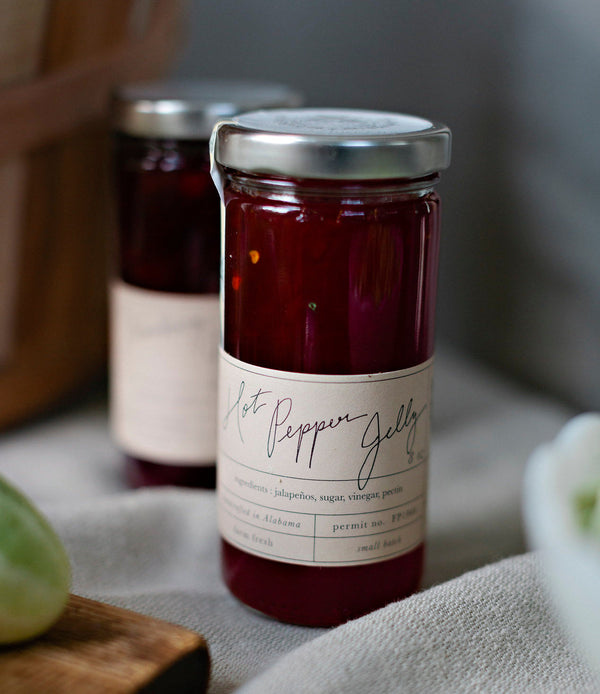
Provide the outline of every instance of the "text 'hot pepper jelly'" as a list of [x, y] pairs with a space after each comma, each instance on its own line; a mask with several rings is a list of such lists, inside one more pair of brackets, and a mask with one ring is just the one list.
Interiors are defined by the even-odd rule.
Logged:
[[132, 486], [168, 484], [214, 488], [216, 447], [216, 390], [219, 335], [220, 202], [210, 175], [208, 138], [217, 120], [245, 110], [265, 107], [299, 105], [299, 97], [285, 86], [263, 83], [203, 80], [199, 81], [141, 83], [120, 87], [114, 101], [113, 122], [116, 133], [116, 175], [118, 215], [114, 276], [111, 286], [111, 420], [114, 439], [125, 454], [127, 475]]
[[278, 109], [244, 114], [216, 125], [212, 138], [213, 175], [223, 200], [222, 338], [219, 385], [218, 507], [224, 577], [232, 593], [249, 606], [283, 621], [307, 625], [335, 625], [413, 593], [419, 586], [423, 563], [440, 202], [434, 186], [450, 158], [450, 131], [442, 125], [409, 115], [341, 109]]

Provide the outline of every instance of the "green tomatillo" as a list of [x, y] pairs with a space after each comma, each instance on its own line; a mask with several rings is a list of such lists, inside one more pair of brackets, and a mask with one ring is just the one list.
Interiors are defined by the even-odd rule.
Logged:
[[60, 616], [68, 599], [71, 576], [68, 556], [60, 540], [48, 522], [27, 498], [0, 476], [0, 644], [16, 643], [36, 637], [46, 631]]

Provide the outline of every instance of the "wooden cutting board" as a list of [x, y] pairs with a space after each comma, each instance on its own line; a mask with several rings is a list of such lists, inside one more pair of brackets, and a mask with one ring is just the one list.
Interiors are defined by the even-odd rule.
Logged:
[[42, 637], [22, 645], [11, 647], [0, 647], [0, 691], [4, 694], [127, 694], [135, 692], [146, 694], [174, 693], [181, 694], [201, 693], [206, 690], [209, 673], [209, 657], [207, 644], [204, 638], [196, 633], [181, 627], [127, 610], [72, 595], [63, 614], [57, 623]]

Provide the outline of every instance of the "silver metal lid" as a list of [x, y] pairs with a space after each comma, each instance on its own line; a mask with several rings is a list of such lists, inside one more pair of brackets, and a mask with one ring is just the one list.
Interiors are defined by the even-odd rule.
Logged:
[[245, 113], [216, 125], [211, 140], [211, 150], [213, 161], [222, 166], [249, 173], [280, 175], [285, 177], [351, 180], [364, 179], [417, 178], [448, 168], [450, 161], [451, 131], [444, 125], [418, 117], [402, 114], [363, 110], [310, 108], [306, 109], [280, 109]]
[[113, 101], [113, 126], [116, 130], [133, 136], [182, 139], [208, 139], [215, 124], [220, 118], [229, 118], [243, 111], [264, 108], [298, 106], [302, 101], [300, 95], [284, 85], [264, 82], [216, 80], [197, 80], [193, 81], [162, 81], [144, 82], [121, 86], [116, 92]]

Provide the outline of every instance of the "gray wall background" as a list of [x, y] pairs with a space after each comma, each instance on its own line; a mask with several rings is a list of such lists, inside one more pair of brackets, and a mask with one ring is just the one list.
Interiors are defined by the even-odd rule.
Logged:
[[526, 382], [564, 397], [584, 409], [600, 407], [600, 3], [595, 0], [275, 0], [191, 0], [186, 24], [187, 40], [174, 71], [181, 77], [244, 77], [285, 82], [304, 92], [308, 105], [361, 107], [402, 111], [441, 120], [453, 128], [453, 160], [440, 185], [444, 206], [442, 251], [438, 308], [438, 336], [445, 342]]

